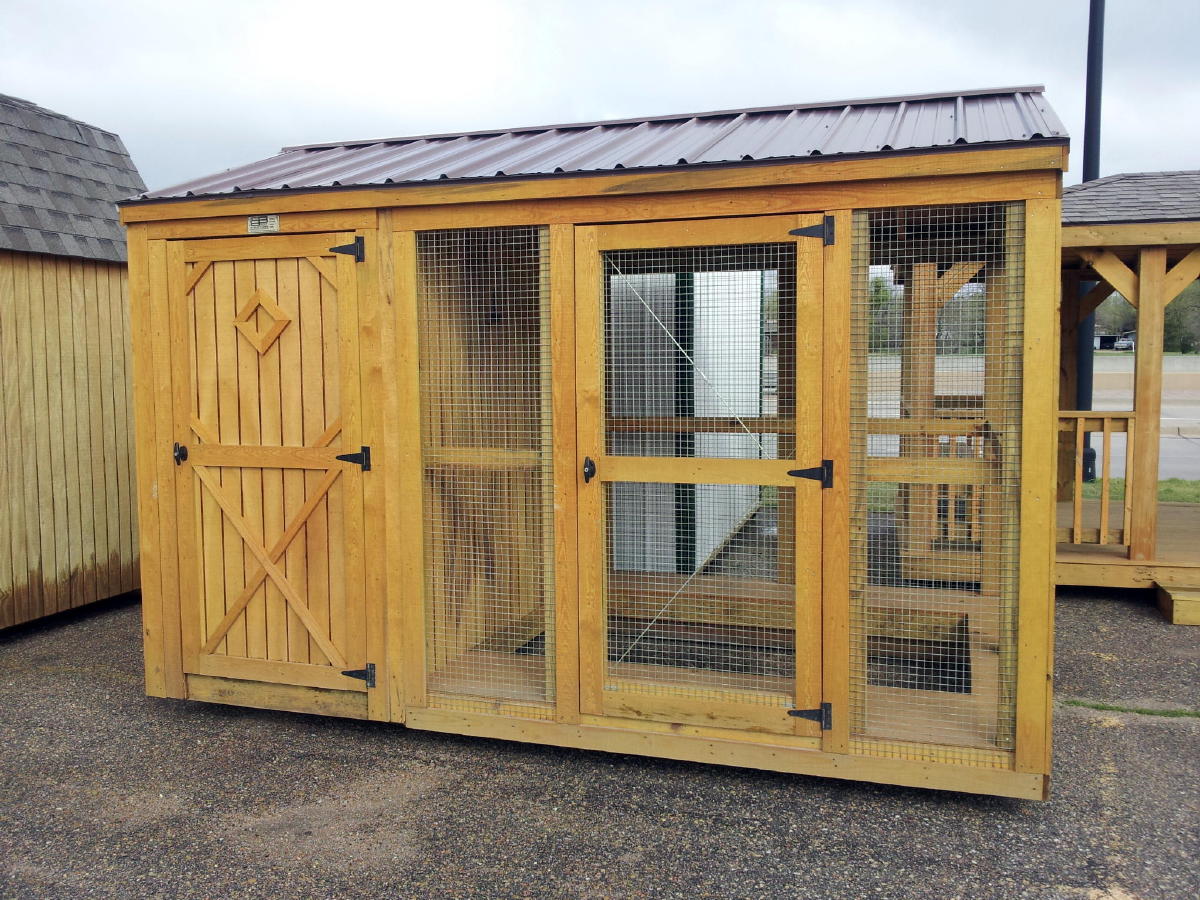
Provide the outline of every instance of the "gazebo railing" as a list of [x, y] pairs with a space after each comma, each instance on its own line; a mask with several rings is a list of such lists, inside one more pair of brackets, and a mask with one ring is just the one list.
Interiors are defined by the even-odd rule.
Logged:
[[[1133, 471], [1135, 413], [1131, 411], [1065, 411], [1059, 411], [1059, 432], [1073, 439], [1074, 453], [1059, 459], [1071, 461], [1070, 523], [1057, 529], [1057, 543], [1129, 546], [1131, 541], [1132, 491], [1127, 478], [1122, 498], [1115, 501], [1121, 504], [1121, 526], [1115, 529], [1112, 524], [1112, 479]], [[1101, 464], [1097, 479], [1099, 486], [1099, 500], [1089, 500], [1084, 497], [1084, 454], [1088, 433], [1096, 434], [1101, 439], [1097, 451]], [[1112, 472], [1112, 434], [1126, 434], [1124, 471], [1118, 474]]]

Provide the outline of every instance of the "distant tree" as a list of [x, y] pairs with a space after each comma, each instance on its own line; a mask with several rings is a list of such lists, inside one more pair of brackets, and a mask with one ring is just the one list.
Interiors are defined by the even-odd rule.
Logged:
[[1164, 319], [1164, 350], [1168, 352], [1193, 353], [1200, 352], [1200, 283], [1194, 283], [1166, 307]]
[[[1188, 353], [1200, 353], [1200, 283], [1193, 283], [1165, 309], [1163, 344], [1165, 352]], [[1096, 311], [1096, 333], [1101, 334], [1118, 334], [1137, 330], [1137, 313], [1120, 294], [1113, 293], [1100, 304]]]
[[1095, 314], [1095, 327], [1098, 334], [1120, 334], [1136, 329], [1136, 311], [1119, 293], [1111, 293], [1098, 307]]

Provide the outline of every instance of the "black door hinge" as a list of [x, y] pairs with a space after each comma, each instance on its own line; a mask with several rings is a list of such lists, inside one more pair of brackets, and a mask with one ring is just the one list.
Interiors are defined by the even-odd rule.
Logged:
[[358, 679], [363, 680], [368, 688], [374, 688], [376, 685], [376, 668], [374, 663], [367, 663], [364, 669], [351, 670], [347, 670], [340, 672], [345, 676]]
[[362, 446], [360, 452], [356, 453], [349, 453], [335, 456], [337, 460], [349, 463], [360, 465], [363, 471], [371, 471], [371, 452], [369, 446]]
[[792, 236], [815, 237], [822, 237], [824, 246], [829, 246], [835, 244], [835, 218], [831, 215], [824, 215], [822, 223], [791, 230], [787, 233]]
[[827, 702], [823, 702], [817, 709], [789, 709], [787, 715], [806, 719], [817, 722], [820, 724], [822, 730], [830, 730], [832, 727], [832, 715], [831, 704]]
[[803, 469], [791, 470], [786, 473], [790, 476], [820, 481], [822, 489], [828, 489], [833, 487], [834, 469], [834, 460], [824, 459], [820, 466]]
[[173, 458], [176, 465], [179, 466], [188, 459], [188, 448], [183, 444], [176, 442], [173, 448]]
[[365, 242], [363, 236], [358, 236], [350, 243], [329, 248], [329, 252], [353, 256], [355, 262], [362, 263], [365, 259]]

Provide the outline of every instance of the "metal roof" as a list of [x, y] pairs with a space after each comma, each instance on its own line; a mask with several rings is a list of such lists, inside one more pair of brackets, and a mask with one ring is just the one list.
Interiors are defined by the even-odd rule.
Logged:
[[120, 262], [126, 259], [125, 233], [118, 220], [115, 202], [145, 188], [119, 136], [14, 97], [0, 94], [0, 249]]
[[1200, 221], [1200, 171], [1170, 171], [1117, 174], [1065, 188], [1063, 192], [1063, 225], [1072, 225], [1183, 221]]
[[1045, 99], [1041, 85], [757, 108], [596, 122], [318, 144], [284, 148], [277, 156], [143, 195], [146, 200], [252, 192], [299, 191], [345, 187], [395, 185], [739, 165], [882, 153], [924, 151], [1045, 141], [1061, 143], [1068, 138], [1062, 124]]

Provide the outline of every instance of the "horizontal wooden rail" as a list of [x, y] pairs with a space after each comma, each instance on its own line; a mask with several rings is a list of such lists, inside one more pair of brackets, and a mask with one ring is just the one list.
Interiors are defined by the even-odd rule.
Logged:
[[795, 429], [795, 419], [774, 417], [747, 417], [738, 418], [732, 417], [608, 417], [604, 425], [609, 432], [656, 433], [763, 433], [793, 433]]
[[[1114, 411], [1070, 410], [1059, 412], [1059, 432], [1073, 436], [1074, 441], [1071, 525], [1057, 528], [1056, 538], [1059, 543], [1128, 546], [1131, 538], [1132, 492], [1127, 481], [1124, 492], [1122, 527], [1114, 530], [1110, 525], [1112, 482], [1111, 454], [1113, 433], [1126, 433], [1125, 472], [1131, 472], [1135, 449], [1133, 439], [1135, 413], [1131, 411]], [[1085, 524], [1085, 512], [1095, 515], [1095, 511], [1085, 506], [1083, 494], [1084, 476], [1084, 457], [1089, 433], [1098, 433], [1102, 436], [1101, 456], [1100, 493], [1097, 522]]]
[[336, 456], [343, 451], [338, 448], [290, 446], [248, 446], [209, 444], [203, 444], [191, 448], [189, 458], [192, 465], [225, 468], [327, 469], [343, 467], [347, 465], [336, 460]]

